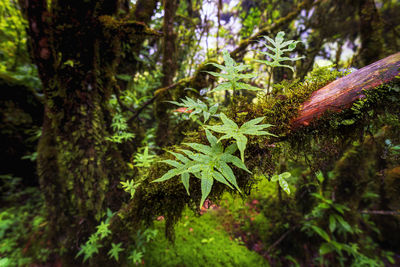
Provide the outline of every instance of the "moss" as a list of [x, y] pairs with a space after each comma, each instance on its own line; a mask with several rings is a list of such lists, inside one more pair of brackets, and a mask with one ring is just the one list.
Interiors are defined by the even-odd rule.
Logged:
[[[266, 260], [254, 252], [249, 251], [246, 247], [241, 245], [236, 241], [231, 239], [225, 231], [222, 226], [213, 216], [213, 214], [207, 213], [200, 217], [196, 217], [190, 212], [186, 210], [184, 213], [184, 219], [176, 225], [176, 240], [174, 245], [170, 243], [160, 235], [147, 247], [144, 259], [145, 266], [203, 266], [207, 265], [214, 266], [269, 266]], [[156, 229], [162, 229], [164, 226], [164, 222], [155, 222]]]

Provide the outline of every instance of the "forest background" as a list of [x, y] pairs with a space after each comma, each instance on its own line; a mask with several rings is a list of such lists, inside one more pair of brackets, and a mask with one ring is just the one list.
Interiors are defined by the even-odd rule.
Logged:
[[[221, 0], [54, 1], [38, 0], [14, 1], [0, 0], [0, 21], [1, 151], [0, 266], [107, 266], [111, 265], [184, 266], [188, 265], [235, 266], [311, 266], [394, 266], [400, 263], [399, 209], [400, 183], [399, 87], [400, 3], [394, 0], [225, 1]], [[363, 77], [357, 70], [391, 55], [389, 67], [382, 67], [368, 78], [386, 80], [365, 93], [360, 91], [352, 105], [329, 110], [317, 120], [292, 126], [302, 106], [316, 90], [352, 72], [356, 73], [353, 83], [360, 83]], [[273, 65], [275, 44], [265, 37], [299, 41], [290, 44], [281, 67]]]

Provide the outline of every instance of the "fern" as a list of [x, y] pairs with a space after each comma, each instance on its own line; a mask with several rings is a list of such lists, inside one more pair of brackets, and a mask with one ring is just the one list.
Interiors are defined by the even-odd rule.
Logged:
[[116, 133], [110, 137], [106, 137], [106, 140], [116, 143], [122, 143], [123, 141], [127, 141], [133, 138], [134, 138], [135, 134], [127, 132], [128, 128], [128, 125], [126, 120], [121, 114], [117, 114], [112, 118], [112, 122], [111, 126], [113, 130]]
[[285, 52], [289, 52], [295, 50], [296, 46], [300, 41], [296, 41], [292, 40], [284, 41], [284, 37], [285, 33], [282, 31], [276, 35], [275, 40], [267, 36], [262, 36], [266, 41], [270, 42], [272, 46], [267, 45], [267, 43], [260, 42], [269, 50], [272, 52], [270, 53], [268, 52], [258, 51], [259, 53], [267, 56], [273, 60], [272, 62], [267, 60], [254, 60], [254, 61], [265, 64], [272, 67], [286, 67], [290, 69], [294, 72], [294, 68], [292, 66], [280, 63], [283, 61], [295, 61], [301, 59], [305, 57], [297, 57], [293, 58], [282, 56]]
[[220, 115], [221, 120], [225, 124], [221, 125], [209, 126], [205, 126], [206, 128], [219, 133], [225, 134], [218, 140], [234, 138], [237, 142], [237, 146], [240, 152], [242, 161], [244, 162], [244, 151], [247, 144], [247, 137], [244, 135], [268, 135], [278, 137], [273, 134], [263, 130], [273, 125], [269, 124], [259, 124], [265, 117], [260, 117], [249, 121], [245, 123], [239, 128], [237, 124], [226, 116], [223, 112]]
[[186, 96], [186, 99], [181, 99], [182, 103], [181, 103], [174, 101], [166, 101], [181, 107], [185, 107], [187, 111], [191, 111], [190, 112], [189, 118], [193, 116], [198, 114], [202, 114], [204, 121], [203, 119], [204, 124], [210, 117], [211, 116], [216, 114], [218, 108], [218, 104], [216, 104], [208, 108], [207, 104], [198, 99], [195, 102], [195, 100], [191, 98]]
[[142, 167], [150, 167], [151, 163], [155, 160], [153, 159], [157, 157], [154, 155], [150, 155], [148, 151], [149, 149], [149, 147], [147, 145], [144, 149], [144, 150], [143, 154], [139, 153], [136, 153], [134, 160], [135, 165], [133, 166]]
[[252, 86], [242, 82], [238, 82], [242, 79], [246, 79], [253, 78], [257, 76], [256, 74], [248, 73], [246, 74], [240, 73], [250, 67], [249, 65], [237, 64], [230, 56], [229, 52], [224, 49], [223, 54], [225, 65], [226, 66], [215, 63], [207, 63], [214, 66], [220, 69], [223, 73], [208, 71], [206, 72], [216, 77], [221, 77], [227, 81], [220, 84], [215, 88], [210, 91], [215, 91], [232, 90], [234, 91], [243, 89], [256, 91], [261, 89], [257, 87]]
[[143, 252], [135, 250], [134, 249], [128, 258], [130, 260], [131, 260], [134, 265], [135, 265], [139, 264], [143, 257]]
[[83, 262], [92, 257], [95, 253], [99, 253], [99, 248], [103, 247], [102, 246], [101, 244], [95, 243], [86, 242], [85, 244], [81, 246], [81, 250], [77, 253], [76, 258], [83, 254], [84, 255]]
[[122, 188], [123, 188], [125, 192], [129, 193], [131, 196], [131, 200], [134, 196], [135, 192], [137, 188], [141, 183], [141, 181], [137, 182], [135, 182], [131, 179], [132, 180], [128, 180], [125, 182], [119, 182], [122, 184]]
[[233, 155], [237, 148], [236, 144], [233, 144], [224, 149], [221, 143], [206, 129], [206, 136], [211, 146], [195, 143], [186, 143], [184, 144], [196, 151], [196, 153], [189, 150], [181, 149], [180, 151], [186, 155], [170, 152], [178, 160], [164, 160], [163, 162], [170, 165], [175, 168], [171, 169], [160, 178], [153, 182], [160, 182], [168, 180], [175, 176], [180, 175], [183, 183], [189, 195], [189, 183], [190, 173], [201, 180], [201, 189], [202, 195], [200, 204], [200, 208], [209, 194], [213, 185], [214, 179], [224, 184], [233, 189], [232, 185], [240, 192], [234, 173], [228, 163], [232, 164], [239, 168], [251, 173], [240, 159]]
[[111, 243], [112, 247], [109, 251], [108, 254], [110, 258], [114, 258], [117, 262], [119, 259], [119, 253], [125, 250], [122, 248], [121, 247], [122, 243], [117, 244]]

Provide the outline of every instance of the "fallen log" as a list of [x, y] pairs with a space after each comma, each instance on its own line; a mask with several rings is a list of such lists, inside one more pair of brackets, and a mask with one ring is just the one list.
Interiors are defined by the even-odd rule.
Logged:
[[391, 81], [400, 74], [400, 52], [392, 55], [367, 66], [360, 69], [344, 77], [334, 81], [322, 88], [314, 92], [311, 96], [302, 106], [297, 117], [290, 122], [292, 130], [295, 130], [300, 127], [307, 126], [313, 121], [321, 117], [327, 111], [339, 112], [351, 107], [354, 102], [365, 97], [364, 92], [375, 88]]

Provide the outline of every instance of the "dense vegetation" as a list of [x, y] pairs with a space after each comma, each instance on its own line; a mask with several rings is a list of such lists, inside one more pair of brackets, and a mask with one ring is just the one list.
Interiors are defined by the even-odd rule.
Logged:
[[[0, 0], [0, 133], [1, 137], [0, 200], [0, 266], [162, 266], [395, 266], [400, 264], [400, 54], [400, 2], [392, 0], [320, 1], [234, 0], [230, 1], [192, 0], [95, 0], [76, 1], [64, 0]], [[349, 96], [351, 104], [313, 108], [328, 110], [300, 124], [301, 112], [315, 92], [334, 81], [339, 86], [345, 80], [366, 90]], [[334, 100], [340, 103], [348, 90], [344, 90]]]

